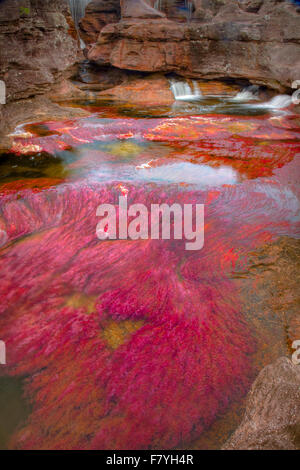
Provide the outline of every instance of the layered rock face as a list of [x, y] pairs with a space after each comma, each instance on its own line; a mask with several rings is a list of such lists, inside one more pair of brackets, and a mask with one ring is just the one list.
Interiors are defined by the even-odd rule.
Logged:
[[[157, 10], [157, 17], [147, 17], [147, 11], [153, 11], [149, 3], [144, 10], [146, 2], [134, 2], [130, 0], [122, 3], [123, 18], [119, 23], [109, 24], [103, 28], [96, 43], [90, 50], [88, 55], [89, 59], [99, 64], [111, 65], [123, 69], [151, 72], [175, 72], [187, 77], [210, 78], [230, 77], [237, 78], [247, 78], [254, 83], [266, 85], [279, 90], [289, 88], [292, 82], [300, 77], [300, 51], [299, 8], [290, 2], [275, 0], [242, 0], [238, 2], [218, 0], [194, 0], [193, 17], [191, 23], [178, 23], [162, 17]], [[139, 3], [139, 8], [131, 8], [134, 3]]]
[[99, 96], [107, 97], [113, 99], [127, 102], [132, 104], [145, 106], [149, 105], [156, 106], [154, 105], [167, 106], [172, 105], [174, 101], [174, 96], [170, 89], [169, 82], [166, 77], [154, 75], [156, 76], [151, 76], [146, 79], [144, 78], [133, 80], [105, 91], [101, 92]]
[[120, 19], [120, 0], [94, 0], [89, 3], [86, 9], [86, 13], [84, 18], [79, 22], [79, 27], [80, 35], [86, 44], [95, 43], [97, 39], [102, 28], [108, 24], [118, 22]]
[[5, 0], [0, 3], [0, 79], [6, 83], [7, 89], [7, 102], [44, 93], [58, 79], [63, 75], [65, 71], [76, 62], [78, 55], [78, 49], [74, 26], [71, 18], [67, 0]]
[[295, 450], [300, 449], [300, 367], [295, 365], [287, 357], [282, 357], [273, 364], [263, 369], [260, 373], [253, 385], [247, 399], [247, 405], [244, 419], [239, 427], [223, 448], [229, 450], [247, 449], [252, 450]]

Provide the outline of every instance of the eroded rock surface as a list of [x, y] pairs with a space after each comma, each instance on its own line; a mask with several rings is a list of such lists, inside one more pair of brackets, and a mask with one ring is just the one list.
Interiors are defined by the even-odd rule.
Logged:
[[131, 80], [109, 90], [104, 91], [100, 93], [100, 96], [106, 96], [112, 99], [123, 101], [138, 105], [158, 105], [162, 106], [167, 105], [171, 105], [174, 101], [174, 96], [170, 89], [169, 81], [163, 76], [149, 76], [151, 77], [141, 79]]
[[70, 67], [76, 62], [78, 50], [67, 0], [22, 0], [22, 2], [15, 0], [3, 0], [0, 5], [0, 79], [4, 80], [7, 86], [7, 102], [43, 93]]
[[300, 56], [299, 9], [292, 3], [272, 0], [256, 1], [241, 1], [237, 2], [216, 0], [214, 1], [194, 1], [195, 7], [191, 23], [180, 23], [159, 17], [149, 18], [128, 13], [130, 1], [122, 20], [118, 23], [108, 25], [103, 28], [97, 42], [88, 53], [89, 59], [97, 63], [111, 65], [124, 69], [152, 72], [167, 72], [174, 71], [182, 75], [201, 78], [240, 77], [247, 78], [257, 84], [264, 84], [280, 90], [290, 87], [293, 80], [300, 76]]
[[248, 396], [245, 415], [241, 424], [234, 434], [226, 443], [223, 448], [227, 450], [249, 449], [268, 450], [295, 450], [300, 448], [300, 366], [295, 365], [286, 356], [278, 359], [275, 363], [264, 368], [260, 373], [254, 383]]
[[[0, 105], [0, 135], [9, 132], [14, 125], [27, 119], [29, 109], [32, 115], [43, 114], [49, 115], [53, 110], [53, 106], [50, 101], [42, 100], [42, 104], [33, 98], [47, 93], [52, 86], [72, 74], [72, 67], [78, 59], [78, 43], [74, 25], [70, 12], [67, 0], [3, 0], [0, 4], [0, 79], [6, 83], [6, 105]], [[1, 139], [1, 148], [6, 146], [5, 139]], [[49, 112], [45, 111], [48, 106]]]
[[[258, 349], [263, 350], [265, 364], [272, 363], [279, 357], [285, 355], [292, 355], [292, 345], [294, 341], [300, 339], [300, 316], [299, 312], [300, 296], [299, 290], [300, 274], [300, 244], [299, 240], [286, 237], [282, 237], [276, 241], [267, 244], [249, 255], [247, 261], [247, 266], [236, 266], [234, 276], [239, 287], [243, 303], [243, 310], [248, 322], [251, 323], [256, 332]], [[296, 194], [299, 183], [297, 174], [292, 175], [289, 169], [289, 150], [285, 144], [284, 154], [279, 152], [273, 162], [272, 172], [278, 173], [276, 167], [281, 169], [281, 173], [285, 181], [289, 181]], [[266, 167], [266, 160], [262, 158], [263, 162], [261, 171], [265, 164], [265, 171], [269, 171]], [[257, 366], [261, 369], [265, 365], [260, 362]], [[282, 169], [283, 157], [286, 165]]]
[[97, 39], [102, 28], [108, 24], [118, 22], [120, 19], [120, 0], [93, 0], [87, 5], [85, 17], [80, 21], [79, 25], [80, 35], [86, 44], [95, 43]]

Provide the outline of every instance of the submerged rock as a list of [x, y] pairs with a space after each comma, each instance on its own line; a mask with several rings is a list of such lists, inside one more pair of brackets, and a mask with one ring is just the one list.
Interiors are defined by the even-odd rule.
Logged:
[[[292, 343], [300, 338], [300, 326], [299, 309], [300, 295], [299, 291], [300, 273], [300, 240], [284, 236], [273, 242], [262, 247], [249, 255], [246, 266], [236, 266], [234, 276], [240, 288], [241, 295], [243, 299], [243, 310], [248, 320], [255, 328], [257, 344], [264, 350], [264, 356], [266, 363], [271, 363], [281, 356], [293, 354]], [[277, 168], [280, 169], [281, 181], [288, 182], [293, 191], [289, 195], [299, 194], [297, 172], [293, 175], [289, 168], [288, 146], [286, 142], [277, 154], [278, 158], [276, 162]], [[260, 155], [257, 160], [263, 161], [264, 167], [259, 170], [261, 175], [266, 167], [268, 155]], [[268, 168], [278, 176], [278, 171], [273, 163], [272, 168]], [[259, 370], [263, 367], [263, 364], [258, 364]], [[285, 163], [281, 160], [284, 152]]]
[[282, 357], [272, 364], [264, 368], [256, 379], [248, 396], [246, 410], [244, 418], [240, 426], [224, 446], [223, 449], [230, 450], [246, 449], [269, 450], [293, 450], [300, 449], [300, 367], [295, 365], [286, 357]]
[[174, 97], [170, 89], [169, 81], [163, 76], [151, 76], [144, 79], [139, 79], [128, 82], [106, 91], [100, 93], [99, 96], [106, 96], [112, 99], [128, 102], [132, 104], [147, 105], [171, 105], [174, 101]]

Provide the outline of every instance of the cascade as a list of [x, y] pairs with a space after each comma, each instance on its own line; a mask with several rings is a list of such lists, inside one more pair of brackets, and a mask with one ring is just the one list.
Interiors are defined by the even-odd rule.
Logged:
[[85, 15], [85, 11], [86, 7], [90, 2], [92, 0], [69, 0], [70, 8], [71, 12], [75, 25], [80, 42], [80, 45], [82, 49], [85, 47], [84, 41], [80, 38], [79, 29], [78, 24], [79, 26], [79, 22]]
[[192, 20], [193, 8], [193, 2], [189, 0], [185, 0], [185, 6], [187, 10], [187, 20], [190, 21]]
[[193, 1], [189, 0], [156, 0], [154, 4], [154, 8], [158, 10], [163, 11], [167, 14], [168, 17], [172, 17], [172, 12], [174, 8], [178, 11], [182, 11], [184, 15], [185, 15], [188, 22], [191, 21], [194, 8], [194, 6]]
[[192, 86], [186, 81], [176, 81], [172, 80], [170, 88], [173, 93], [176, 100], [193, 100], [198, 99], [203, 96], [202, 95], [202, 94], [199, 87], [197, 82], [196, 81], [192, 81]]
[[258, 93], [259, 89], [257, 86], [253, 85], [246, 88], [245, 88], [235, 96], [232, 100], [238, 102], [246, 102], [256, 100], [258, 100]]
[[260, 105], [262, 107], [273, 109], [281, 109], [286, 108], [291, 105], [292, 101], [292, 97], [288, 95], [282, 94], [283, 95], [278, 95], [274, 97], [270, 100]]

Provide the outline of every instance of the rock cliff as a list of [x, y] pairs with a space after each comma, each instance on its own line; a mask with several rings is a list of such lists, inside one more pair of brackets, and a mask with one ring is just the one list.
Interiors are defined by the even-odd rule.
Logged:
[[[300, 77], [300, 49], [299, 8], [290, 1], [270, 0], [242, 0], [237, 2], [218, 0], [193, 0], [193, 15], [190, 22], [180, 23], [173, 19], [162, 18], [160, 13], [156, 16], [150, 14], [153, 9], [148, 5], [145, 10], [145, 1], [127, 0], [122, 9], [123, 16], [120, 22], [106, 25], [101, 31], [96, 44], [89, 49], [88, 57], [91, 61], [124, 69], [148, 72], [173, 72], [189, 77], [214, 79], [224, 77], [247, 78], [253, 83], [266, 85], [274, 89], [283, 90], [291, 87], [291, 83]], [[138, 9], [136, 3], [140, 4]]]
[[79, 27], [80, 35], [86, 44], [95, 43], [97, 40], [100, 31], [108, 24], [118, 22], [120, 19], [120, 0], [92, 0], [86, 8], [86, 14], [84, 18], [79, 22]]
[[[0, 80], [4, 82], [6, 86], [5, 104], [0, 104], [0, 148], [6, 148], [10, 141], [6, 136], [16, 124], [35, 118], [62, 116], [68, 116], [71, 112], [53, 104], [45, 96], [53, 86], [64, 82], [66, 78], [73, 74], [73, 66], [80, 59], [77, 34], [70, 13], [68, 0], [0, 0]], [[78, 114], [77, 110], [72, 110], [72, 114]]]
[[3, 0], [0, 4], [0, 79], [6, 83], [7, 91], [7, 102], [29, 97], [46, 92], [51, 85], [64, 75], [66, 70], [76, 62], [78, 55], [78, 46], [74, 26], [71, 18], [67, 0]]

